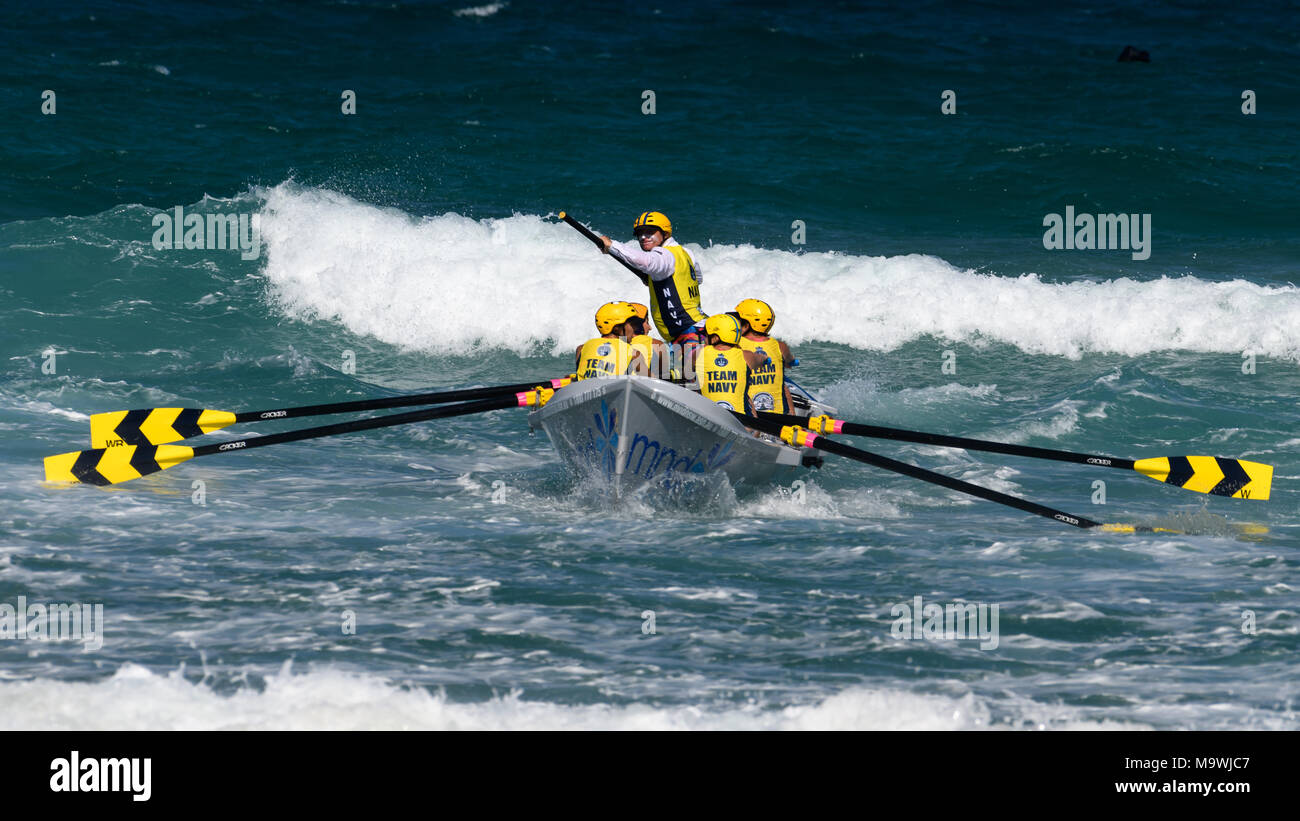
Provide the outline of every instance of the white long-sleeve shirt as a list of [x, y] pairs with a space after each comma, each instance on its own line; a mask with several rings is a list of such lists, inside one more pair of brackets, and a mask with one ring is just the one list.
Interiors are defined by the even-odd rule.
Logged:
[[[612, 242], [610, 249], [610, 254], [628, 263], [655, 281], [671, 278], [675, 270], [676, 262], [672, 253], [664, 246], [679, 245], [675, 239], [670, 237], [660, 246], [653, 248], [647, 252], [641, 250], [639, 241], [621, 242]], [[702, 270], [698, 261], [692, 255], [691, 258], [695, 266], [697, 282], [702, 282]]]

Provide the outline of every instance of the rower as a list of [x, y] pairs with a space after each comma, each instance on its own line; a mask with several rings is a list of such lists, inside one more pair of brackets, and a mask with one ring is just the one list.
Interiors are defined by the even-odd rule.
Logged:
[[754, 413], [748, 395], [751, 373], [766, 361], [767, 354], [741, 349], [741, 322], [729, 314], [711, 316], [704, 325], [708, 344], [698, 350], [695, 368], [702, 396], [733, 411], [742, 408], [748, 413]]
[[661, 341], [649, 336], [647, 318], [649, 314], [649, 307], [641, 303], [629, 302], [636, 315], [630, 322], [633, 334], [629, 342], [642, 356], [649, 367], [648, 372], [640, 374], [665, 378], [668, 369], [667, 346]]
[[739, 345], [746, 350], [759, 352], [767, 357], [767, 361], [750, 375], [751, 384], [748, 397], [756, 412], [793, 413], [791, 396], [784, 377], [784, 368], [796, 362], [787, 344], [768, 335], [774, 323], [774, 312], [767, 303], [756, 299], [744, 299], [735, 307], [742, 323], [742, 338]]
[[601, 236], [602, 252], [610, 254], [631, 267], [649, 288], [653, 321], [662, 338], [675, 346], [693, 346], [699, 343], [699, 326], [707, 316], [700, 309], [700, 286], [702, 275], [700, 268], [689, 252], [672, 237], [672, 225], [667, 216], [659, 211], [643, 212], [634, 222], [633, 230], [640, 247], [627, 243], [615, 243], [607, 236]]
[[576, 379], [581, 380], [638, 373], [649, 369], [639, 352], [626, 341], [634, 334], [630, 321], [637, 315], [629, 303], [620, 301], [605, 304], [595, 313], [595, 324], [601, 335], [577, 347], [575, 352], [576, 362]]

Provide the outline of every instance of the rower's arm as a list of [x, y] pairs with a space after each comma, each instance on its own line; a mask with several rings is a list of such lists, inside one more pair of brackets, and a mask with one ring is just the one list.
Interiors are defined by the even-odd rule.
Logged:
[[778, 343], [785, 365], [791, 365], [795, 360], [789, 347], [785, 342], [779, 341]]
[[642, 251], [636, 243], [613, 243], [609, 246], [609, 253], [622, 261], [626, 262], [642, 274], [652, 280], [661, 280], [671, 278], [675, 270], [676, 262], [672, 254], [661, 246], [648, 251]]
[[[618, 260], [641, 280], [644, 285], [649, 286], [651, 279], [645, 274], [632, 267], [630, 263], [618, 255], [614, 256]], [[613, 241], [607, 236], [600, 236], [600, 249], [603, 254], [609, 254], [613, 245]]]

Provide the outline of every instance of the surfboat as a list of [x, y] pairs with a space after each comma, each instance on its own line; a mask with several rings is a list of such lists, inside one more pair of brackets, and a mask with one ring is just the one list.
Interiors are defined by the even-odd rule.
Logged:
[[[677, 489], [688, 483], [716, 481], [725, 476], [733, 488], [752, 487], [786, 479], [805, 467], [821, 465], [820, 451], [794, 447], [745, 427], [731, 411], [680, 385], [643, 376], [629, 375], [579, 381], [557, 390], [547, 405], [529, 414], [530, 427], [543, 429], [568, 467], [583, 476], [599, 478], [610, 484], [616, 496], [636, 493], [645, 488]], [[796, 413], [835, 411], [801, 392], [797, 392]]]

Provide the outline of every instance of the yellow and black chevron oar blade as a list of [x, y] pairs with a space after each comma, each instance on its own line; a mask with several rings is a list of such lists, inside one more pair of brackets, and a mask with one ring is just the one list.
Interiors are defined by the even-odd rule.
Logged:
[[1175, 456], [1132, 460], [951, 436], [848, 422], [818, 415], [807, 419], [786, 414], [762, 413], [760, 417], [787, 425], [802, 425], [821, 434], [847, 434], [1027, 457], [1133, 470], [1156, 480], [1197, 492], [1243, 499], [1266, 500], [1270, 497], [1273, 466], [1250, 461], [1204, 456]]
[[109, 447], [58, 454], [44, 459], [46, 480], [52, 482], [73, 482], [97, 485], [117, 484], [172, 467], [190, 459], [213, 454], [245, 450], [270, 445], [495, 410], [544, 404], [554, 391], [538, 386], [535, 390], [494, 398], [286, 432], [266, 436], [239, 439], [192, 448], [174, 445], [122, 444]]
[[91, 415], [91, 445], [96, 448], [162, 444], [209, 433], [237, 423], [237, 415], [229, 412], [194, 408], [153, 408], [99, 413]]
[[78, 482], [102, 486], [124, 482], [168, 468], [201, 454], [188, 447], [173, 445], [122, 445], [114, 447], [70, 452], [48, 457], [44, 459], [46, 482]]
[[1141, 459], [1133, 463], [1133, 469], [1155, 480], [1203, 493], [1247, 499], [1269, 500], [1274, 466], [1255, 462], [1206, 456], [1176, 456]]
[[482, 399], [529, 390], [540, 383], [557, 389], [570, 383], [572, 376], [556, 379], [550, 378], [517, 384], [307, 406], [232, 413], [225, 411], [191, 408], [155, 408], [99, 413], [91, 415], [91, 446], [95, 449], [126, 446], [159, 445], [209, 433], [234, 424], [309, 416], [376, 410]]

